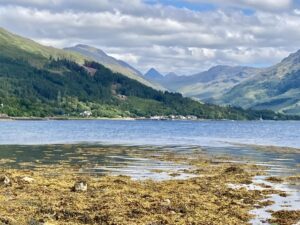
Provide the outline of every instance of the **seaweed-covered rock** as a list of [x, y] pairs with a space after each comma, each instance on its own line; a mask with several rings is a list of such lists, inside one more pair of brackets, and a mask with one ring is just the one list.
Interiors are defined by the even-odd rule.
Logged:
[[239, 174], [246, 172], [241, 168], [236, 166], [231, 166], [227, 168], [226, 168], [224, 172], [224, 173], [228, 173]]
[[282, 210], [281, 211], [277, 211], [272, 213], [272, 219], [268, 219], [270, 220], [268, 222], [276, 224], [291, 225], [295, 224], [299, 224], [300, 218], [300, 210], [296, 211], [292, 211]]
[[267, 181], [274, 183], [279, 183], [283, 182], [283, 179], [282, 178], [273, 176], [274, 177], [270, 177], [266, 178], [266, 182]]

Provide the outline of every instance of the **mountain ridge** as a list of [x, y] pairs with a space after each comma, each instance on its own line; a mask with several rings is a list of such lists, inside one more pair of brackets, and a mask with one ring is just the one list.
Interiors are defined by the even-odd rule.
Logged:
[[115, 72], [123, 74], [127, 76], [132, 79], [134, 79], [146, 85], [156, 89], [164, 89], [161, 86], [144, 78], [140, 71], [137, 70], [127, 63], [121, 60], [118, 60], [113, 57], [106, 54], [103, 50], [87, 45], [82, 44], [78, 44], [78, 45], [72, 47], [64, 48], [64, 50], [71, 52], [77, 52], [98, 62]]
[[300, 71], [300, 50], [291, 54], [276, 64], [272, 66], [264, 68], [258, 68], [242, 66], [233, 66], [219, 65], [202, 72], [188, 76], [166, 77], [157, 81], [170, 90], [182, 93], [184, 96], [196, 98], [204, 102], [223, 105], [233, 105], [238, 107], [262, 110], [266, 109], [288, 114], [295, 114], [300, 115], [300, 80]]
[[17, 36], [5, 31], [0, 31], [0, 114], [15, 117], [50, 117], [57, 116], [65, 118], [80, 117], [84, 112], [95, 117], [133, 117], [170, 116], [185, 116], [192, 115], [204, 119], [257, 119], [262, 112], [266, 118], [273, 119], [286, 118], [288, 117], [270, 112], [247, 111], [237, 108], [203, 104], [188, 98], [184, 98], [181, 94], [156, 90], [120, 73], [116, 73], [99, 63], [79, 54], [71, 53], [58, 49], [46, 47], [28, 39]]

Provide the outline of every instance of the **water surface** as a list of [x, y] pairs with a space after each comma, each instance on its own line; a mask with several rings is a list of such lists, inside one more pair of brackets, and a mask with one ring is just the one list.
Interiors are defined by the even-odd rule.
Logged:
[[130, 121], [96, 120], [85, 120], [83, 121], [20, 121], [0, 122], [0, 144], [64, 144], [68, 143], [93, 142], [108, 144], [151, 145], [176, 145], [223, 146], [230, 142], [252, 144], [270, 145], [296, 147], [300, 149], [300, 121], [142, 121], [144, 120]]

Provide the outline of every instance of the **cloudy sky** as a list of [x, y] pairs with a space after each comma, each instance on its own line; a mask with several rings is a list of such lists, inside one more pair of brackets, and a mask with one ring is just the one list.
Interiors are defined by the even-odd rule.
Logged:
[[164, 73], [173, 71], [182, 74], [191, 74], [196, 73], [218, 64], [235, 65], [266, 66], [276, 63], [291, 52], [300, 49], [300, 0], [176, 0], [0, 0], [0, 26], [13, 32], [33, 39], [41, 43], [61, 48], [71, 46], [79, 43], [92, 45], [100, 48], [115, 57], [128, 62], [143, 72], [153, 66]]

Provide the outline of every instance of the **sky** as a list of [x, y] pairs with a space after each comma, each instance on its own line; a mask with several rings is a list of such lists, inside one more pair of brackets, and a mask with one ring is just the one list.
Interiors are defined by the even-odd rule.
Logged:
[[32, 39], [40, 43], [60, 48], [72, 46], [78, 44], [87, 44], [100, 48], [112, 56], [125, 61], [145, 73], [152, 66], [163, 73], [174, 72], [181, 75], [188, 75], [197, 73], [216, 65], [237, 65], [263, 67], [272, 65], [280, 61], [291, 53], [300, 49], [300, 0], [175, 0], [0, 0], [0, 26], [12, 32]]

